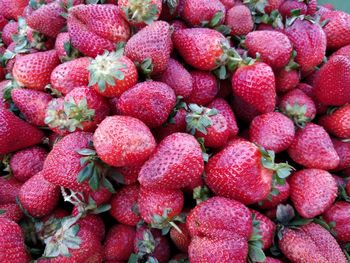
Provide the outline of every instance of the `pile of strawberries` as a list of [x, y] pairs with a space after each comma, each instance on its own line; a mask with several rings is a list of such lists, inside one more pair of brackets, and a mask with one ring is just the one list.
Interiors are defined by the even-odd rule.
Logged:
[[341, 11], [335, 11], [331, 5], [319, 6], [316, 0], [29, 0], [0, 0], [0, 263], [123, 263], [237, 263], [241, 262], [344, 263], [350, 261], [350, 15]]

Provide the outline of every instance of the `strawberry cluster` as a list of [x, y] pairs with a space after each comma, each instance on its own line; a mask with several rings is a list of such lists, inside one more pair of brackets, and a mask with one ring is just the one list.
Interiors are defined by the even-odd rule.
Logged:
[[350, 260], [350, 14], [333, 9], [329, 4], [322, 6], [314, 0], [0, 0], [0, 263], [7, 263], [242, 263], [346, 263]]

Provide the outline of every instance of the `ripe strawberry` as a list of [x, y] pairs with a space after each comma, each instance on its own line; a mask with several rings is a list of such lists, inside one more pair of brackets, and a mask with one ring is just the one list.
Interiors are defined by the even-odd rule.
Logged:
[[19, 192], [22, 185], [22, 183], [21, 183], [14, 178], [12, 177], [10, 178], [0, 177], [0, 190], [1, 188], [0, 195], [0, 205], [2, 205], [10, 203], [15, 203], [16, 201], [16, 196], [17, 198]]
[[41, 91], [26, 89], [14, 89], [11, 93], [11, 97], [14, 103], [20, 111], [25, 117], [28, 122], [33, 124], [37, 126], [45, 126], [45, 120], [44, 122], [45, 117], [46, 109], [49, 103], [52, 99], [51, 95]]
[[109, 203], [110, 199], [111, 201], [112, 194], [107, 188], [103, 187], [102, 186], [99, 190], [92, 193], [85, 193], [85, 203], [87, 203], [89, 202], [89, 198], [92, 198], [93, 200], [96, 204], [98, 206]]
[[188, 249], [189, 246], [191, 241], [191, 237], [189, 232], [185, 223], [181, 223], [177, 225], [179, 226], [178, 227], [181, 231], [180, 233], [177, 229], [173, 228], [170, 231], [170, 237], [172, 241], [179, 250], [183, 252], [187, 253]]
[[286, 181], [284, 185], [280, 185], [278, 184], [274, 185], [274, 188], [276, 188], [278, 192], [276, 195], [274, 195], [270, 194], [267, 198], [263, 200], [258, 203], [259, 208], [264, 209], [271, 209], [276, 207], [280, 204], [284, 202], [289, 198], [290, 194], [290, 186], [288, 182]]
[[253, 121], [251, 122], [249, 130], [249, 135], [250, 141], [256, 143], [261, 146], [268, 150], [273, 150], [276, 154], [285, 150], [289, 147], [293, 140], [295, 135], [294, 126], [293, 122], [288, 118], [282, 114], [277, 112], [271, 112], [255, 117]]
[[252, 16], [250, 11], [248, 7], [244, 5], [235, 5], [235, 6], [228, 10], [226, 14], [225, 25], [227, 25], [231, 30], [230, 34], [233, 36], [240, 36], [245, 35], [252, 31], [254, 27], [254, 24]]
[[225, 6], [226, 10], [228, 10], [237, 4], [240, 4], [235, 0], [220, 0], [221, 3]]
[[278, 9], [279, 13], [285, 18], [294, 16], [293, 15], [293, 11], [295, 10], [299, 10], [300, 14], [301, 15], [305, 15], [307, 14], [307, 10], [308, 8], [306, 3], [302, 1], [291, 0], [287, 0], [282, 3], [281, 4]]
[[65, 95], [71, 91], [76, 87], [87, 86], [89, 82], [89, 73], [88, 68], [90, 64], [90, 60], [86, 57], [78, 58], [64, 63], [59, 65], [52, 71], [51, 76], [51, 83], [52, 87], [64, 95]]
[[147, 81], [148, 82], [143, 82], [136, 85], [122, 94], [118, 101], [118, 110], [120, 114], [137, 118], [144, 122], [148, 127], [153, 128], [161, 126], [167, 120], [169, 115], [176, 104], [176, 96], [174, 92], [168, 85], [161, 82]]
[[346, 263], [347, 261], [340, 247], [336, 241], [328, 231], [319, 225], [314, 223], [312, 223], [303, 226], [299, 229], [286, 228], [283, 232], [283, 236], [281, 240], [279, 240], [279, 246], [282, 252], [287, 258], [293, 262], [315, 262], [322, 263]]
[[136, 183], [137, 181], [138, 176], [139, 172], [140, 171], [142, 166], [141, 165], [139, 166], [127, 166], [116, 168], [118, 172], [122, 175], [122, 183], [126, 185], [128, 185]]
[[284, 93], [289, 91], [293, 89], [299, 84], [300, 80], [300, 72], [296, 70], [287, 70], [284, 68], [275, 72], [276, 89], [277, 93]]
[[0, 218], [0, 262], [6, 262], [27, 263], [29, 260], [29, 258], [26, 251], [24, 242], [24, 238], [21, 227], [12, 221], [4, 218]]
[[350, 138], [350, 105], [345, 105], [337, 109], [336, 109], [329, 114], [330, 115], [325, 115], [320, 118], [319, 120], [319, 124], [325, 128], [328, 132], [340, 138]]
[[217, 94], [219, 89], [218, 86], [217, 80], [213, 74], [209, 72], [203, 71], [192, 71], [191, 73], [193, 86], [192, 91], [188, 98], [185, 99], [187, 103], [193, 103], [201, 105], [205, 105], [213, 101]]
[[317, 113], [318, 114], [323, 114], [327, 112], [328, 107], [325, 105], [319, 102], [315, 94], [315, 88], [312, 86], [305, 83], [299, 83], [297, 87], [297, 89], [299, 89], [302, 91], [314, 101], [316, 107]]
[[[8, 46], [13, 42], [12, 36], [18, 34], [18, 24], [17, 22], [9, 21], [4, 27], [2, 31], [2, 40], [5, 45]], [[1, 1], [0, 4], [1, 6]]]
[[43, 167], [44, 162], [46, 158], [47, 154], [46, 150], [40, 147], [36, 146], [35, 147], [31, 147], [17, 152], [12, 156], [9, 163], [12, 175], [16, 179], [21, 182], [25, 182], [33, 176], [41, 171]]
[[327, 170], [333, 169], [337, 167], [339, 163], [339, 157], [336, 152], [334, 148], [331, 140], [328, 134], [322, 127], [312, 123], [308, 123], [304, 129], [298, 129], [296, 133], [295, 137], [291, 145], [288, 150], [288, 154], [295, 162], [308, 168], [311, 168]]
[[8, 22], [8, 21], [4, 16], [0, 14], [0, 30], [2, 31], [5, 26]]
[[54, 47], [58, 55], [60, 60], [64, 62], [67, 61], [69, 61], [78, 57], [80, 52], [71, 45], [71, 40], [68, 32], [62, 32], [57, 35]]
[[110, 53], [106, 52], [102, 55], [97, 57], [93, 60], [88, 68], [89, 70], [89, 86], [93, 86], [94, 89], [103, 96], [110, 97], [119, 97], [121, 94], [137, 84], [138, 76], [137, 70], [135, 65], [128, 57], [124, 56], [118, 51]]
[[135, 228], [129, 226], [121, 225], [116, 225], [111, 228], [107, 234], [106, 239], [104, 243], [104, 250], [105, 260], [114, 261], [112, 262], [119, 261], [127, 261], [133, 252], [133, 247], [134, 241], [136, 234]]
[[340, 202], [337, 202], [333, 205], [325, 212], [322, 215], [324, 219], [328, 224], [332, 223], [336, 225], [331, 229], [336, 233], [336, 237], [339, 242], [345, 243], [350, 242], [350, 226], [348, 223], [350, 219], [350, 203], [342, 201], [338, 201]]
[[219, 60], [220, 56], [224, 54], [222, 47], [223, 43], [228, 45], [228, 42], [224, 36], [220, 33], [216, 31], [211, 29], [201, 28], [193, 28], [189, 29], [179, 30], [174, 32], [172, 37], [174, 45], [180, 54], [186, 62], [188, 64], [200, 70], [212, 70], [217, 67], [216, 62]]
[[[102, 219], [99, 215], [92, 214], [88, 214], [88, 215], [82, 217], [78, 220], [77, 224], [82, 228], [88, 229], [90, 231], [101, 241], [105, 239], [105, 227], [104, 223]], [[75, 208], [72, 212], [73, 217], [78, 215], [78, 213], [76, 209]]]
[[232, 106], [233, 108], [235, 113], [239, 119], [247, 123], [249, 123], [257, 116], [261, 114], [254, 106], [248, 103], [241, 98], [237, 96], [235, 96], [233, 97]]
[[278, 10], [280, 6], [284, 1], [285, 0], [268, 0], [266, 5], [264, 9], [265, 13], [269, 14], [274, 10]]
[[338, 55], [340, 55], [350, 57], [350, 44], [348, 45], [347, 45], [343, 47], [338, 49], [336, 52], [332, 53], [332, 55], [328, 58], [330, 59]]
[[125, 225], [134, 226], [138, 224], [141, 219], [138, 210], [139, 184], [132, 184], [134, 185], [125, 186], [118, 191], [113, 197], [111, 201], [111, 205], [110, 214], [120, 223]]
[[295, 58], [295, 62], [299, 64], [301, 71], [306, 72], [312, 70], [321, 63], [325, 55], [327, 41], [326, 36], [320, 25], [316, 23], [311, 23], [310, 21], [297, 19], [293, 24], [285, 29], [284, 32], [288, 37], [297, 53]]
[[[149, 188], [168, 189], [177, 189], [192, 185], [192, 184], [200, 179], [204, 167], [202, 156], [202, 152], [199, 144], [193, 136], [182, 133], [174, 133], [165, 138], [158, 146], [156, 150], [149, 160], [146, 161], [142, 167], [138, 179], [142, 186]], [[154, 176], [156, 170], [157, 176]]]
[[235, 95], [239, 97], [254, 107], [261, 113], [266, 113], [274, 111], [275, 105], [276, 96], [275, 85], [275, 79], [274, 74], [271, 68], [267, 64], [260, 62], [256, 62], [252, 65], [245, 65], [237, 69], [237, 70], [232, 77], [232, 89]]
[[251, 214], [252, 213], [254, 220], [258, 221], [259, 223], [258, 227], [260, 231], [261, 239], [262, 243], [262, 249], [264, 250], [268, 249], [272, 246], [273, 242], [274, 234], [276, 229], [276, 225], [267, 217], [259, 212], [252, 209], [250, 209]]
[[0, 154], [5, 154], [25, 148], [40, 143], [44, 135], [42, 131], [22, 120], [17, 117], [12, 113], [6, 109], [0, 106]]
[[336, 151], [340, 159], [339, 165], [336, 167], [335, 171], [338, 171], [346, 169], [350, 167], [350, 143], [348, 142], [344, 142], [340, 140], [336, 139], [332, 139], [332, 141], [334, 148]]
[[17, 203], [9, 203], [8, 204], [0, 205], [0, 211], [2, 211], [5, 213], [0, 214], [0, 218], [6, 218], [13, 221], [17, 222], [21, 219], [23, 215], [21, 210]]
[[[125, 55], [129, 58], [134, 62], [139, 64], [146, 74], [158, 75], [165, 71], [167, 67], [170, 58], [170, 54], [172, 50], [172, 45], [170, 27], [168, 23], [163, 21], [157, 21], [139, 31], [129, 39], [125, 47]], [[145, 66], [149, 63], [148, 67]]]
[[186, 24], [181, 20], [173, 20], [169, 23], [173, 28], [174, 32], [179, 30], [186, 29], [188, 28]]
[[50, 77], [51, 73], [54, 69], [59, 63], [59, 59], [55, 50], [40, 52], [32, 54], [21, 56], [23, 57], [17, 57], [13, 69], [13, 76], [16, 81], [21, 85], [26, 87], [30, 89], [40, 90], [44, 90], [45, 86], [50, 83]]
[[185, 109], [181, 108], [180, 109], [176, 111], [175, 116], [171, 118], [168, 122], [164, 124], [160, 127], [155, 130], [156, 139], [159, 141], [163, 140], [166, 137], [174, 133], [182, 133], [186, 132], [186, 117], [187, 113]]
[[24, 0], [0, 0], [0, 14], [4, 16], [6, 18], [10, 20], [11, 19], [17, 20], [22, 14], [24, 9], [28, 4], [28, 1]]

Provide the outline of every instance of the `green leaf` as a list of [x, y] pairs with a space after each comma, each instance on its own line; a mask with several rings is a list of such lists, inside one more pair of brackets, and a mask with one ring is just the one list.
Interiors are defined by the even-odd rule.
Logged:
[[254, 262], [264, 262], [266, 261], [266, 257], [261, 247], [262, 246], [253, 245], [249, 245], [249, 258]]
[[210, 27], [212, 28], [218, 25], [221, 20], [223, 19], [224, 13], [221, 11], [220, 11], [215, 14], [214, 15], [209, 24]]
[[95, 168], [94, 163], [90, 163], [82, 169], [79, 173], [77, 177], [77, 182], [80, 183], [81, 183], [87, 180], [91, 180], [90, 179], [93, 173], [94, 169]]
[[100, 185], [99, 182], [100, 179], [97, 172], [97, 169], [93, 169], [93, 171], [92, 175], [89, 180], [89, 184], [92, 190], [95, 192], [98, 190]]
[[111, 209], [111, 205], [109, 204], [103, 204], [105, 205], [100, 205], [100, 206], [91, 212], [94, 214], [98, 214], [106, 212], [110, 210]]
[[104, 178], [102, 184], [103, 182], [103, 185], [108, 191], [112, 193], [116, 193], [116, 192], [111, 182], [106, 178]]
[[138, 255], [136, 254], [131, 254], [129, 258], [128, 263], [138, 263]]

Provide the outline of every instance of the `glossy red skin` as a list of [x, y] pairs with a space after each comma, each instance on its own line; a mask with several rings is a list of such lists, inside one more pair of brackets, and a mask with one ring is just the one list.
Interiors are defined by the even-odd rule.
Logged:
[[185, 118], [187, 113], [184, 109], [180, 109], [173, 118], [174, 123], [166, 123], [162, 125], [162, 126], [155, 130], [155, 135], [157, 139], [157, 141], [161, 141], [162, 140], [166, 137], [174, 133], [180, 132], [182, 133], [186, 132], [186, 123]]
[[312, 86], [305, 83], [299, 83], [297, 87], [297, 89], [301, 90], [314, 101], [317, 110], [317, 114], [323, 114], [327, 112], [328, 107], [325, 105], [319, 102], [317, 98], [316, 97], [315, 92], [315, 88]]
[[335, 50], [350, 44], [350, 25], [349, 27], [350, 19], [350, 15], [344, 12], [340, 11], [333, 11], [324, 13], [321, 17], [321, 21], [328, 20], [330, 21], [323, 27], [323, 29], [327, 37], [327, 48], [331, 50]]
[[55, 47], [54, 47], [60, 59], [61, 59], [66, 56], [67, 56], [67, 54], [64, 48], [64, 44], [67, 42], [70, 42], [70, 37], [68, 32], [62, 32], [57, 35], [55, 42]]
[[273, 172], [263, 167], [261, 161], [261, 154], [258, 148], [252, 143], [242, 140], [229, 142], [228, 146], [218, 153], [211, 157], [205, 168], [205, 181], [209, 188], [217, 195], [237, 200], [247, 205], [255, 203], [265, 199], [271, 190], [272, 174]]
[[148, 127], [153, 128], [161, 126], [167, 120], [169, 115], [176, 104], [176, 96], [173, 90], [166, 84], [161, 82], [147, 81], [148, 82], [143, 82], [136, 85], [122, 94], [118, 101], [118, 110], [121, 115], [129, 116], [137, 118], [145, 123]]
[[90, 60], [86, 57], [81, 57], [83, 58], [78, 58], [71, 61], [66, 62], [59, 65], [53, 70], [50, 77], [50, 81], [53, 88], [65, 95], [77, 87], [83, 86], [87, 86], [89, 82], [89, 72], [87, 68], [90, 64]]
[[350, 102], [350, 77], [347, 73], [350, 69], [350, 57], [340, 56], [336, 56], [331, 59], [322, 67], [317, 76], [315, 82], [315, 93], [318, 100], [322, 103], [327, 105], [340, 106]]
[[252, 65], [239, 67], [232, 77], [232, 89], [234, 94], [253, 106], [261, 113], [265, 113], [274, 111], [276, 101], [275, 79], [274, 74], [270, 66], [264, 63], [260, 62], [256, 62]]
[[119, 7], [115, 5], [105, 4], [107, 5], [79, 5], [74, 7], [69, 10], [69, 16], [67, 21], [68, 25], [68, 30], [73, 46], [86, 55], [93, 58], [100, 54], [103, 54], [104, 50], [113, 51], [115, 50], [115, 43], [120, 42], [126, 42], [130, 36], [130, 31], [128, 23], [123, 19], [122, 14], [123, 13]]
[[312, 168], [319, 169], [328, 170], [336, 168], [339, 164], [339, 157], [336, 152], [334, 148], [331, 140], [328, 134], [322, 127], [312, 123], [308, 123], [304, 129], [297, 129], [295, 137], [291, 145], [288, 150], [289, 156], [297, 163], [307, 168]]
[[[189, 24], [193, 26], [201, 26], [202, 22], [207, 21], [211, 21], [211, 20], [217, 12], [221, 12], [225, 15], [225, 6], [218, 0], [194, 0], [190, 1], [185, 1], [184, 8], [181, 17]], [[220, 20], [221, 24], [224, 20], [224, 17]]]
[[29, 148], [16, 152], [12, 157], [9, 164], [14, 178], [21, 182], [25, 182], [33, 176], [42, 170], [45, 159], [46, 159], [47, 153], [45, 149], [37, 146]]
[[280, 13], [284, 18], [291, 17], [292, 17], [291, 11], [296, 10], [296, 9], [300, 10], [300, 15], [306, 15], [307, 11], [307, 5], [306, 3], [293, 0], [288, 0], [281, 3], [281, 4], [278, 9], [278, 10]]
[[289, 91], [293, 89], [299, 84], [300, 80], [300, 75], [299, 71], [295, 70], [288, 71], [284, 69], [282, 69], [275, 72], [276, 90], [279, 93], [284, 93]]
[[27, 88], [37, 90], [42, 90], [43, 92], [45, 86], [50, 83], [50, 77], [51, 73], [54, 69], [59, 63], [59, 59], [56, 50], [51, 50], [22, 56], [17, 58], [12, 71], [15, 80], [19, 83]]
[[178, 223], [177, 225], [180, 229], [182, 233], [181, 233], [177, 230], [175, 228], [171, 228], [170, 233], [170, 237], [172, 241], [179, 250], [185, 253], [187, 253], [188, 249], [188, 245], [189, 246], [191, 241], [191, 237], [187, 228], [186, 223]]
[[251, 213], [255, 216], [255, 220], [259, 221], [259, 229], [260, 233], [258, 233], [262, 236], [261, 240], [263, 244], [262, 250], [263, 249], [264, 250], [268, 249], [272, 246], [274, 237], [274, 234], [276, 229], [276, 225], [269, 218], [262, 214], [257, 211], [250, 209]]
[[192, 237], [192, 241], [189, 247], [189, 253], [190, 261], [195, 263], [204, 262], [230, 262], [235, 259], [235, 262], [245, 262], [247, 257], [248, 249], [248, 240], [252, 232], [252, 216], [248, 208], [235, 200], [218, 197], [214, 197], [196, 206], [190, 213], [187, 218], [187, 227]]
[[35, 145], [41, 142], [41, 141], [44, 136], [43, 132], [35, 127], [20, 119], [12, 113], [6, 109], [0, 106], [0, 154], [5, 154], [19, 150], [28, 147]]
[[24, 238], [21, 227], [12, 221], [4, 218], [0, 218], [0, 262], [6, 262], [27, 263], [29, 260], [29, 258], [26, 251], [24, 242]]
[[212, 73], [203, 71], [192, 71], [191, 74], [193, 82], [193, 88], [191, 93], [189, 97], [184, 100], [188, 103], [194, 103], [200, 105], [205, 105], [213, 101], [217, 94], [219, 89], [218, 86], [217, 80], [216, 78]]
[[7, 203], [9, 204], [0, 205], [0, 210], [6, 211], [2, 214], [0, 214], [0, 218], [6, 218], [15, 222], [19, 222], [23, 215], [23, 214], [20, 208], [17, 203]]
[[45, 121], [44, 122], [47, 107], [52, 98], [50, 94], [35, 90], [25, 89], [15, 89], [11, 91], [11, 96], [13, 101], [20, 111], [25, 117], [28, 122], [41, 127], [46, 126]]
[[322, 116], [319, 120], [319, 125], [323, 126], [329, 133], [336, 136], [336, 137], [343, 138], [345, 139], [350, 138], [350, 105], [345, 105], [340, 108], [336, 110], [332, 113], [330, 115], [326, 115]]
[[135, 228], [129, 226], [121, 225], [116, 225], [111, 228], [107, 234], [106, 239], [104, 243], [104, 250], [105, 260], [116, 261], [127, 261], [133, 252], [133, 245], [136, 234]]
[[215, 30], [203, 28], [193, 28], [187, 29], [179, 30], [173, 33], [172, 39], [175, 47], [179, 53], [187, 63], [197, 69], [206, 71], [213, 70], [216, 66], [216, 62], [220, 57], [223, 53], [222, 47], [222, 42], [228, 42], [223, 35]]
[[330, 59], [338, 55], [340, 55], [350, 57], [350, 44], [345, 46], [344, 46], [333, 53], [332, 54], [329, 58]]
[[340, 202], [337, 202], [332, 206], [322, 215], [325, 221], [328, 223], [334, 222], [336, 224], [333, 228], [336, 234], [337, 240], [341, 242], [342, 243], [346, 243], [350, 241], [350, 226], [348, 222], [349, 222], [350, 218], [350, 203], [342, 201], [338, 201]]
[[262, 30], [260, 31], [255, 31], [251, 32], [247, 35], [245, 40], [245, 44], [248, 50], [248, 54], [252, 57], [256, 57], [256, 53], [259, 53], [262, 61], [269, 65], [273, 68], [281, 68], [286, 66], [289, 62], [290, 58], [292, 54], [293, 47], [287, 36], [280, 32], [274, 31], [268, 31]]
[[199, 144], [194, 137], [188, 134], [180, 133], [174, 133], [165, 138], [158, 146], [153, 155], [145, 162], [140, 171], [138, 179], [142, 186], [149, 188], [170, 189], [178, 189], [189, 186], [200, 180], [204, 165], [202, 157], [202, 152]]
[[128, 185], [133, 184], [137, 182], [138, 175], [140, 170], [141, 170], [142, 165], [138, 166], [126, 166], [117, 168], [117, 171], [123, 176], [124, 182], [122, 182], [126, 185]]
[[286, 228], [283, 232], [283, 238], [279, 242], [279, 246], [282, 252], [287, 258], [293, 262], [307, 262], [330, 263], [346, 263], [347, 261], [336, 240], [328, 231], [319, 225], [314, 223], [311, 223], [296, 230]]
[[21, 183], [14, 178], [10, 178], [8, 179], [4, 177], [0, 177], [0, 189], [1, 187], [0, 196], [0, 205], [2, 205], [10, 203], [16, 203], [16, 197], [18, 194], [22, 185], [22, 183]]
[[181, 190], [160, 190], [149, 188], [141, 187], [140, 189], [138, 201], [138, 206], [140, 213], [141, 217], [146, 223], [151, 224], [153, 221], [153, 216], [156, 215], [162, 216], [166, 208], [167, 209], [171, 209], [167, 217], [171, 220], [175, 216], [179, 215], [183, 208], [184, 203], [184, 199], [183, 194]]
[[293, 122], [287, 117], [280, 113], [276, 112], [272, 112], [257, 116], [251, 123], [249, 129], [249, 135], [250, 141], [256, 143], [261, 146], [268, 150], [273, 150], [276, 154], [285, 150], [289, 147], [293, 140], [295, 135], [295, 130]]
[[113, 197], [111, 201], [111, 208], [109, 212], [119, 223], [126, 225], [132, 226], [136, 226], [141, 219], [142, 218], [133, 211], [133, 210], [138, 203], [139, 191], [139, 184], [132, 184], [134, 185], [125, 186], [120, 189]]
[[252, 16], [248, 7], [244, 5], [236, 5], [227, 11], [226, 16], [225, 23], [231, 30], [230, 34], [233, 36], [240, 36], [245, 35], [252, 31], [254, 27], [254, 23], [252, 17]]
[[271, 209], [277, 207], [277, 205], [278, 205], [284, 202], [289, 198], [290, 194], [290, 186], [288, 182], [286, 181], [284, 185], [276, 185], [275, 188], [277, 188], [279, 192], [276, 196], [272, 196], [270, 201], [268, 198], [267, 200], [267, 198], [258, 203], [258, 207], [262, 209]]
[[344, 142], [341, 140], [333, 138], [332, 141], [334, 148], [336, 151], [340, 159], [339, 165], [337, 167], [334, 171], [338, 171], [346, 169], [350, 167], [350, 143], [348, 142]]
[[289, 182], [291, 191], [291, 199], [293, 203], [295, 208], [302, 217], [307, 218], [313, 218], [321, 214], [325, 211], [332, 205], [335, 200], [337, 196], [337, 184], [335, 180], [330, 173], [326, 171], [317, 169], [305, 169], [297, 172], [293, 174]]
[[153, 68], [152, 75], [156, 75], [160, 74], [165, 71], [169, 61], [172, 48], [172, 43], [171, 38], [170, 27], [168, 23], [163, 21], [157, 21], [144, 28], [130, 38], [125, 47], [125, 55], [130, 58], [133, 62], [137, 62], [141, 64], [145, 59], [152, 59]]
[[[2, 31], [2, 37], [3, 43], [7, 46], [8, 46], [13, 42], [12, 37], [14, 34], [18, 34], [18, 24], [19, 23], [11, 21], [13, 22], [8, 22], [4, 27]], [[1, 6], [1, 1], [0, 4]]]
[[325, 55], [327, 41], [326, 36], [320, 25], [312, 23], [306, 20], [297, 19], [291, 26], [286, 28], [284, 32], [289, 38], [293, 45], [293, 46], [297, 53], [295, 60], [300, 66], [301, 70], [305, 72], [313, 69], [313, 68], [321, 63]]
[[55, 145], [51, 151], [48, 155], [44, 164], [43, 173], [45, 179], [55, 185], [62, 186], [70, 189], [74, 191], [90, 192], [91, 190], [87, 182], [79, 183], [77, 181], [77, 177], [79, 173], [83, 168], [80, 164], [80, 158], [82, 157], [77, 151], [88, 147], [89, 141], [93, 140], [92, 139], [92, 133], [82, 132], [76, 132], [66, 136], [59, 141]]

